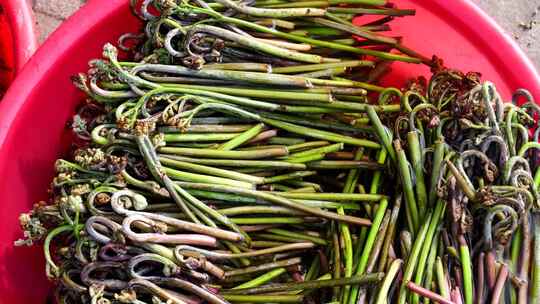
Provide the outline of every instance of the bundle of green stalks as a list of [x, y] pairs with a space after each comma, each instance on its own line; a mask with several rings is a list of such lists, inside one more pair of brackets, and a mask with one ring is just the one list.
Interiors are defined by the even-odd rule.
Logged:
[[[447, 70], [402, 45], [401, 39], [381, 34], [393, 18], [414, 14], [413, 10], [399, 9], [383, 0], [320, 1], [132, 0], [133, 12], [144, 21], [143, 33], [122, 35], [117, 48], [110, 44], [104, 46], [103, 59], [91, 61], [89, 72], [73, 78], [75, 85], [87, 94], [89, 100], [80, 106], [72, 122], [76, 148], [69, 158], [57, 160], [50, 201], [37, 204], [31, 212], [20, 217], [25, 236], [17, 245], [43, 243], [47, 276], [55, 282], [57, 303], [349, 303], [530, 303], [540, 302], [539, 200], [538, 139], [540, 130], [535, 120], [540, 110], [526, 91], [516, 92], [515, 103], [503, 104], [493, 85], [480, 82], [478, 75]], [[418, 81], [401, 90], [377, 85], [393, 60], [432, 65], [436, 73], [428, 84]], [[376, 15], [375, 21], [359, 26], [351, 23], [355, 15]]]
[[399, 286], [393, 303], [415, 303], [432, 301], [443, 303], [538, 303], [540, 286], [539, 265], [540, 260], [539, 207], [540, 170], [538, 158], [540, 128], [538, 122], [540, 108], [527, 90], [517, 90], [512, 101], [505, 104], [492, 83], [481, 83], [479, 74], [445, 70], [435, 74], [427, 85], [417, 82], [403, 93], [389, 88], [383, 95], [400, 100], [402, 110], [400, 114], [391, 116], [391, 123], [383, 126], [378, 114], [368, 108], [368, 114], [372, 124], [387, 128], [383, 133], [376, 127], [378, 136], [398, 171], [403, 201], [405, 206], [402, 228], [398, 239], [403, 264]]

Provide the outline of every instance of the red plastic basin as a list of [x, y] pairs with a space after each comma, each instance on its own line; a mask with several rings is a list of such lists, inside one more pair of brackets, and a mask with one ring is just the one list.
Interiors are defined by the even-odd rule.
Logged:
[[[84, 97], [70, 83], [70, 76], [86, 70], [88, 60], [100, 56], [102, 45], [106, 42], [114, 42], [121, 33], [137, 30], [139, 22], [131, 14], [126, 0], [92, 0], [56, 31], [28, 63], [12, 85], [0, 107], [0, 217], [3, 221], [0, 236], [0, 303], [43, 303], [49, 291], [44, 274], [44, 262], [39, 248], [14, 248], [12, 243], [22, 235], [18, 225], [18, 215], [31, 207], [32, 203], [45, 198], [47, 187], [53, 175], [54, 160], [62, 155], [68, 146], [66, 124], [75, 106]], [[426, 54], [436, 54], [445, 59], [447, 65], [466, 70], [470, 69], [482, 72], [486, 78], [495, 82], [506, 99], [510, 96], [510, 91], [522, 87], [528, 88], [540, 99], [540, 80], [531, 64], [512, 41], [484, 14], [469, 2], [462, 0], [395, 0], [400, 7], [413, 7], [418, 10], [416, 17], [397, 21], [392, 27], [406, 38], [407, 45]], [[419, 74], [428, 74], [428, 68], [398, 63], [394, 68], [392, 79], [394, 83]]]
[[37, 48], [37, 42], [30, 0], [0, 0], [0, 90], [7, 88], [16, 75], [32, 55]]

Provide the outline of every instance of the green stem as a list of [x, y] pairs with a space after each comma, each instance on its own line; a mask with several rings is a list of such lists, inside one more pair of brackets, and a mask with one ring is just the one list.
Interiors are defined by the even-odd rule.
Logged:
[[228, 23], [249, 28], [253, 30], [274, 35], [274, 36], [285, 39], [309, 44], [315, 46], [327, 47], [327, 48], [349, 52], [362, 55], [370, 55], [378, 57], [382, 59], [403, 61], [405, 62], [420, 63], [421, 61], [416, 58], [383, 52], [359, 48], [352, 46], [344, 45], [300, 36], [278, 31], [278, 30], [259, 25], [248, 21], [236, 18], [224, 16], [216, 12], [201, 9], [201, 12], [205, 13], [219, 20], [224, 23]]
[[402, 195], [399, 195], [395, 200], [394, 206], [392, 210], [390, 221], [387, 230], [387, 234], [385, 237], [383, 247], [381, 253], [378, 267], [378, 271], [384, 272], [387, 266], [388, 255], [396, 234], [396, 227], [398, 219], [401, 206], [402, 199]]
[[[357, 26], [347, 21], [340, 20], [337, 18], [332, 18], [336, 20], [336, 21], [329, 20], [324, 18], [313, 18], [309, 20], [324, 26], [335, 29], [361, 37], [366, 39], [372, 41], [389, 44], [394, 44], [397, 42], [396, 39], [388, 37], [378, 35], [372, 32], [364, 30]], [[328, 17], [332, 17], [336, 16], [328, 12], [327, 11], [326, 16]]]
[[534, 245], [533, 249], [532, 268], [532, 272], [530, 286], [530, 303], [540, 303], [540, 214], [535, 209], [532, 216], [533, 221], [532, 225], [533, 233], [533, 243]]
[[[132, 69], [130, 76], [137, 78], [137, 73], [148, 72], [165, 73], [171, 75], [179, 75], [189, 77], [211, 79], [223, 80], [239, 82], [244, 84], [249, 83], [267, 85], [288, 86], [292, 87], [309, 88], [311, 85], [305, 78], [288, 75], [284, 75], [256, 72], [241, 71], [221, 70], [197, 70], [191, 69], [178, 65], [148, 64], [144, 63], [139, 65]], [[174, 86], [167, 89], [181, 89], [186, 91], [190, 90], [197, 91], [197, 90]], [[163, 88], [163, 86], [150, 82], [152, 88]], [[272, 49], [284, 50], [274, 46], [268, 46]], [[317, 58], [315, 62], [319, 62], [322, 60]], [[259, 42], [255, 42], [258, 44], [266, 44]], [[145, 82], [143, 84], [151, 86]], [[141, 82], [143, 79], [137, 79]], [[216, 30], [216, 27], [211, 28]]]
[[222, 193], [209, 191], [205, 191], [193, 189], [189, 189], [188, 192], [194, 196], [200, 198], [217, 201], [229, 202], [238, 203], [255, 203], [255, 199], [227, 193]]
[[450, 293], [446, 279], [444, 269], [441, 258], [440, 257], [436, 257], [435, 266], [435, 271], [436, 275], [437, 283], [441, 296], [442, 296], [447, 299], [450, 299]]
[[[376, 212], [365, 243], [363, 246], [362, 254], [355, 272], [356, 275], [360, 275], [364, 274], [373, 245], [381, 224], [388, 205], [388, 200], [385, 198], [380, 201], [380, 202]], [[350, 295], [349, 300], [349, 304], [354, 304], [356, 303], [359, 290], [359, 286], [352, 286]]]
[[465, 304], [473, 304], [473, 287], [472, 268], [469, 249], [466, 242], [461, 235], [460, 244], [460, 253], [462, 268], [464, 296], [465, 300]]
[[450, 160], [446, 160], [446, 164], [450, 170], [450, 171], [455, 178], [458, 185], [468, 198], [469, 200], [474, 201], [476, 200], [476, 192], [472, 186], [472, 185], [468, 179], [468, 178], [461, 174], [459, 170]]
[[185, 172], [165, 167], [163, 167], [163, 172], [172, 178], [176, 180], [191, 182], [209, 183], [213, 183], [223, 185], [225, 185], [242, 188], [253, 188], [253, 184], [246, 182], [224, 178]]
[[426, 235], [431, 222], [432, 214], [433, 213], [429, 212], [424, 223], [420, 229], [415, 240], [405, 268], [402, 281], [399, 292], [397, 303], [402, 304], [406, 303], [407, 294], [408, 290], [406, 286], [411, 279], [415, 269], [416, 269], [418, 262], [418, 257], [423, 246]]
[[194, 134], [168, 133], [164, 133], [164, 141], [167, 142], [207, 142], [224, 141], [232, 139], [240, 135], [242, 133], [224, 133], [202, 134]]
[[307, 272], [304, 277], [305, 281], [309, 281], [315, 278], [319, 275], [320, 265], [320, 260], [318, 256], [314, 256], [309, 268], [308, 268]]
[[[148, 136], [143, 134], [136, 136], [136, 141], [140, 152], [150, 172], [154, 179], [162, 183], [165, 187], [170, 196], [191, 221], [197, 224], [201, 223], [177, 192], [170, 177], [163, 171], [153, 145]], [[197, 179], [202, 178], [206, 179], [204, 175], [186, 174], [180, 174], [186, 178], [195, 178]]]
[[221, 296], [226, 300], [233, 303], [268, 303], [268, 299], [272, 299], [272, 303], [303, 303], [304, 295], [244, 295], [222, 294]]
[[219, 86], [187, 85], [189, 84], [163, 84], [163, 86], [173, 88], [181, 88], [197, 90], [202, 90], [236, 96], [269, 99], [275, 99], [298, 100], [307, 101], [330, 102], [334, 100], [330, 93], [322, 93], [310, 92], [307, 90], [302, 91], [280, 90], [279, 91], [275, 90], [260, 88], [227, 87]]
[[[338, 233], [336, 233], [336, 227], [334, 222], [330, 230], [330, 234], [332, 238], [332, 244], [331, 255], [333, 255], [333, 270], [332, 279], [340, 279], [342, 276], [342, 264], [341, 259], [342, 261], [340, 246], [340, 242]], [[334, 286], [332, 293], [332, 301], [336, 301], [339, 299], [341, 287], [339, 286]]]
[[[341, 235], [341, 240], [343, 240], [344, 262], [345, 269], [344, 277], [347, 278], [351, 277], [353, 273], [353, 266], [354, 262], [353, 249], [352, 239], [350, 231], [349, 226], [343, 223], [339, 223], [339, 227]], [[353, 193], [359, 176], [359, 169], [351, 169], [348, 174], [346, 182], [343, 191], [345, 193]], [[350, 291], [350, 286], [345, 286], [342, 291], [342, 297], [341, 301], [347, 304]], [[362, 158], [365, 150], [360, 148], [356, 150], [355, 156], [355, 160], [358, 160]], [[342, 207], [337, 209], [338, 214], [344, 215], [346, 213]]]
[[375, 304], [384, 304], [388, 303], [389, 294], [390, 288], [394, 282], [395, 278], [401, 267], [403, 263], [403, 261], [399, 259], [395, 259], [391, 264], [381, 285], [378, 292], [376, 297]]
[[328, 193], [330, 192], [322, 193], [301, 193], [279, 192], [272, 192], [272, 194], [282, 197], [296, 199], [318, 200], [341, 201], [352, 201], [373, 202], [377, 202], [387, 198], [385, 195], [377, 194], [346, 193]]
[[[204, 24], [189, 25], [190, 34], [202, 32], [228, 40], [233, 41], [235, 44], [239, 44], [250, 49], [285, 59], [309, 63], [321, 63], [335, 61], [329, 58], [325, 58], [318, 55], [308, 53], [304, 53], [284, 47], [284, 44], [291, 44], [290, 42], [282, 43], [279, 42], [275, 43], [270, 43], [262, 39], [253, 39], [253, 37], [246, 36], [223, 28]], [[180, 29], [177, 30], [180, 34]]]
[[179, 155], [184, 156], [188, 156], [206, 158], [235, 159], [234, 160], [242, 159], [241, 160], [248, 159], [258, 159], [275, 157], [286, 156], [288, 155], [288, 150], [285, 148], [273, 148], [249, 151], [225, 151], [209, 149], [177, 148], [179, 147], [162, 147], [158, 149], [159, 152]]
[[390, 131], [383, 125], [381, 121], [374, 108], [370, 106], [371, 107], [367, 107], [367, 113], [371, 123], [375, 128], [376, 133], [380, 142], [389, 155], [393, 162], [397, 162], [396, 152], [392, 145], [392, 139]]
[[[346, 216], [316, 208], [309, 207], [295, 202], [285, 197], [281, 197], [274, 194], [289, 195], [296, 195], [299, 193], [267, 193], [259, 191], [233, 187], [222, 185], [210, 184], [192, 183], [176, 182], [182, 187], [201, 190], [216, 192], [234, 193], [259, 199], [272, 203], [304, 212], [318, 217], [341, 221], [357, 225], [370, 225], [371, 221], [361, 218], [344, 215]], [[313, 195], [312, 193], [300, 193], [301, 199], [306, 199], [306, 196]]]
[[252, 128], [240, 134], [219, 146], [218, 150], [227, 151], [232, 150], [247, 142], [259, 134], [264, 128], [264, 124], [260, 123], [262, 124], [258, 124]]
[[265, 224], [301, 224], [305, 222], [304, 218], [294, 217], [271, 217], [263, 218], [265, 217], [258, 218], [251, 217], [247, 218], [231, 218], [231, 221], [236, 224], [246, 225]]
[[[230, 242], [224, 242], [225, 245], [233, 254], [240, 255], [243, 253], [236, 245]], [[241, 265], [246, 267], [251, 265], [251, 261], [246, 257], [240, 257], [239, 256], [238, 261], [232, 260], [234, 261], [230, 261], [236, 266], [238, 266], [237, 262], [238, 263], [242, 264]]]
[[225, 272], [225, 277], [227, 278], [232, 276], [249, 274], [251, 273], [255, 273], [267, 270], [271, 270], [277, 268], [287, 267], [301, 263], [301, 258], [292, 258], [286, 260], [278, 261], [244, 268], [231, 270]]
[[221, 260], [238, 259], [251, 257], [255, 257], [263, 255], [272, 254], [280, 252], [284, 252], [296, 250], [305, 250], [310, 249], [315, 247], [316, 245], [310, 242], [304, 242], [300, 243], [295, 243], [279, 246], [257, 250], [239, 253], [225, 253], [206, 250], [198, 247], [194, 247], [186, 245], [180, 245], [175, 248], [175, 254], [181, 254], [185, 252], [191, 252], [205, 256], [212, 260]]
[[320, 153], [318, 154], [310, 154], [306, 156], [287, 159], [288, 162], [292, 163], [296, 163], [301, 164], [308, 163], [321, 160], [324, 159], [325, 155], [325, 154]]
[[[416, 275], [414, 279], [414, 283], [418, 285], [422, 284], [422, 279], [424, 279], [424, 273], [426, 269], [426, 264], [430, 250], [433, 246], [432, 245], [435, 233], [444, 212], [445, 207], [445, 203], [441, 200], [439, 200], [434, 210], [431, 222], [429, 225], [420, 254], [418, 261], [418, 266], [416, 270]], [[419, 296], [415, 292], [412, 296], [412, 304], [417, 304], [419, 301]]]
[[318, 79], [319, 78], [331, 78], [335, 76], [343, 74], [347, 72], [347, 68], [335, 68], [333, 69], [329, 69], [306, 73], [296, 74], [294, 75], [299, 76]]
[[382, 246], [384, 242], [385, 236], [386, 236], [391, 214], [390, 210], [387, 210], [385, 213], [377, 234], [375, 241], [370, 254], [366, 268], [366, 272], [370, 274], [373, 270], [378, 259], [380, 255]]
[[319, 64], [307, 65], [300, 65], [285, 67], [281, 67], [273, 68], [272, 72], [280, 74], [309, 72], [345, 67], [373, 66], [373, 62], [370, 61], [353, 60], [349, 61], [345, 61], [334, 63]]
[[[252, 124], [193, 124], [187, 127], [186, 133], [236, 133], [243, 132], [249, 129], [255, 125]], [[166, 133], [172, 131], [180, 133], [181, 129], [174, 127], [159, 127], [158, 131]]]
[[361, 169], [376, 170], [378, 171], [384, 169], [381, 165], [375, 162], [367, 161], [342, 161], [322, 160], [320, 161], [315, 161], [306, 163], [306, 166], [310, 169], [324, 170], [327, 169], [334, 170], [339, 169], [343, 170], [344, 169]]
[[428, 197], [427, 196], [426, 186], [424, 176], [424, 165], [422, 153], [420, 144], [419, 135], [417, 131], [412, 131], [407, 134], [408, 142], [409, 152], [411, 159], [411, 163], [415, 176], [415, 181], [416, 197], [419, 213], [419, 218], [422, 219], [425, 213], [427, 206]]
[[335, 144], [322, 147], [304, 151], [291, 154], [288, 157], [288, 159], [294, 158], [298, 158], [307, 156], [315, 154], [323, 154], [340, 151], [344, 148], [344, 144], [342, 143], [339, 143]]
[[[423, 287], [429, 290], [432, 290], [433, 277], [435, 258], [437, 257], [440, 231], [436, 231], [435, 235], [432, 242], [429, 255], [427, 260], [426, 269], [426, 274], [424, 279], [423, 280]], [[424, 298], [423, 304], [429, 304], [430, 301], [429, 298]]]
[[[300, 290], [311, 289], [317, 289], [337, 286], [354, 285], [364, 285], [376, 283], [383, 279], [384, 275], [383, 273], [372, 273], [374, 274], [369, 274], [347, 278], [324, 280], [316, 280], [300, 282], [285, 283], [281, 283], [263, 286], [257, 288], [241, 289], [232, 291], [232, 290], [223, 291], [223, 295], [227, 296], [232, 293], [253, 294]], [[269, 298], [273, 302], [274, 302], [274, 298]]]
[[182, 161], [165, 157], [159, 157], [160, 162], [165, 165], [173, 168], [191, 171], [225, 178], [232, 179], [249, 183], [256, 184], [263, 182], [263, 178], [251, 175], [240, 173], [235, 171], [216, 168], [203, 165], [194, 164], [190, 162], [186, 161]]
[[401, 144], [396, 140], [394, 143], [395, 150], [397, 154], [397, 158], [399, 167], [399, 171], [403, 190], [405, 195], [405, 199], [407, 206], [406, 210], [410, 217], [411, 223], [410, 232], [414, 235], [418, 228], [419, 222], [418, 206], [417, 206], [415, 197], [409, 163], [406, 158], [405, 151], [401, 148]]
[[247, 214], [276, 214], [299, 215], [305, 215], [305, 213], [299, 212], [295, 210], [288, 208], [272, 206], [238, 206], [240, 207], [235, 207], [223, 209], [219, 209], [217, 210], [220, 214], [230, 216], [240, 215]]
[[524, 157], [528, 150], [533, 149], [535, 149], [540, 150], [540, 143], [536, 142], [528, 142], [521, 147], [518, 153], [519, 156]]
[[309, 176], [316, 175], [318, 171], [298, 171], [294, 172], [282, 175], [275, 176], [264, 178], [262, 182], [259, 183], [261, 184], [265, 184], [276, 183], [287, 180], [293, 179], [297, 179]]
[[302, 8], [280, 9], [271, 9], [257, 8], [239, 4], [231, 0], [215, 0], [215, 2], [219, 3], [225, 6], [233, 9], [244, 14], [259, 17], [283, 18], [292, 17], [315, 16], [324, 16], [325, 10], [309, 8]]
[[265, 5], [265, 7], [270, 8], [285, 8], [304, 7], [316, 7], [325, 8], [329, 5], [327, 1], [320, 1], [322, 0], [316, 1], [317, 0], [313, 1], [305, 1], [293, 2], [279, 3], [267, 5]]
[[[318, 129], [331, 130], [341, 132], [348, 132], [357, 133], [363, 129], [351, 126], [346, 124], [334, 122], [330, 124], [322, 119], [316, 119], [310, 118], [303, 116], [287, 114], [280, 114], [267, 112], [265, 113], [261, 113], [263, 116], [293, 123], [301, 125], [313, 127]], [[315, 142], [321, 142], [320, 140]]]
[[[267, 144], [276, 145], [283, 145], [287, 146], [299, 144], [303, 143], [307, 140], [300, 138], [296, 138], [284, 137], [274, 136], [267, 141]], [[289, 150], [289, 151], [293, 152], [290, 150]]]
[[[345, 184], [343, 189], [343, 193], [353, 193], [357, 184], [360, 172], [357, 167], [353, 169], [349, 170]], [[362, 159], [364, 154], [364, 149], [359, 148], [355, 153], [354, 157], [354, 161], [358, 161]]]
[[232, 289], [247, 289], [257, 287], [271, 281], [276, 278], [282, 274], [286, 272], [286, 268], [278, 268], [270, 271], [254, 279], [237, 286]]
[[216, 220], [223, 225], [242, 235], [244, 240], [248, 245], [251, 240], [248, 235], [244, 232], [230, 219], [226, 215], [222, 214], [201, 201], [185, 190], [178, 185], [174, 185], [179, 194], [198, 209], [206, 214], [207, 214]]
[[385, 9], [363, 8], [359, 8], [337, 7], [331, 7], [327, 10], [332, 13], [358, 14], [365, 15], [379, 15], [400, 16], [404, 16], [415, 15], [416, 11], [412, 9]]
[[323, 245], [323, 246], [327, 245], [327, 241], [319, 237], [309, 235], [295, 232], [287, 230], [275, 228], [271, 229], [268, 229], [267, 231], [278, 235], [285, 236], [297, 239], [298, 240], [305, 240], [310, 241], [316, 244]]
[[60, 276], [60, 269], [55, 263], [51, 256], [51, 252], [50, 250], [52, 239], [62, 233], [70, 231], [74, 231], [75, 229], [80, 230], [85, 226], [82, 224], [76, 225], [78, 226], [66, 225], [60, 226], [55, 228], [48, 233], [45, 239], [43, 247], [45, 257], [48, 267], [50, 267], [52, 272], [52, 276], [55, 278]]
[[298, 125], [269, 118], [262, 117], [261, 121], [268, 124], [281, 129], [285, 130], [289, 132], [306, 136], [319, 139], [324, 140], [340, 143], [344, 143], [353, 145], [362, 146], [369, 148], [379, 148], [379, 144], [370, 140], [354, 138], [349, 136], [339, 134], [322, 130], [315, 129]]
[[[373, 175], [372, 181], [370, 187], [370, 194], [375, 194], [379, 192], [378, 190], [380, 185], [382, 175], [382, 171], [375, 171]], [[386, 150], [381, 149], [378, 153], [377, 163], [382, 166], [386, 162], [387, 152]]]
[[[160, 160], [165, 159], [178, 161], [187, 163], [198, 164], [213, 166], [233, 167], [250, 168], [268, 168], [281, 169], [300, 170], [304, 170], [308, 167], [306, 165], [299, 163], [292, 163], [284, 161], [277, 161], [255, 160], [248, 160], [242, 159], [242, 161], [238, 161], [234, 159], [213, 159], [193, 158], [180, 156], [178, 155], [160, 154]], [[171, 167], [173, 162], [168, 163]]]
[[271, 68], [269, 64], [249, 62], [236, 62], [232, 63], [215, 63], [205, 64], [201, 69], [210, 69], [229, 70], [252, 71], [264, 72], [268, 72]]
[[360, 209], [357, 203], [351, 202], [332, 202], [326, 201], [308, 200], [304, 200], [296, 199], [292, 201], [294, 201], [303, 204], [307, 206], [322, 208], [333, 209], [343, 208], [345, 210], [358, 210]]
[[437, 181], [438, 181], [444, 157], [445, 151], [445, 143], [443, 138], [440, 138], [435, 141], [434, 147], [433, 160], [433, 165], [432, 169], [430, 182], [429, 199], [429, 203], [432, 207], [434, 205], [437, 199]]

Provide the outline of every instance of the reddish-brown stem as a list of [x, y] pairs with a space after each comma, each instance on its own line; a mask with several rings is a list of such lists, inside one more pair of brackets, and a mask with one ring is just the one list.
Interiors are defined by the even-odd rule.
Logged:
[[456, 266], [452, 267], [454, 268], [454, 275], [455, 287], [460, 290], [463, 290], [463, 277], [461, 269], [461, 267], [456, 265]]
[[458, 304], [463, 304], [462, 299], [461, 293], [459, 288], [455, 287], [457, 288], [452, 289], [451, 294], [451, 298], [453, 302], [453, 303]]
[[410, 281], [407, 283], [407, 287], [413, 292], [416, 293], [421, 296], [426, 297], [438, 303], [445, 304], [455, 304], [454, 302], [447, 299], [438, 294], [420, 286]]
[[526, 304], [528, 301], [528, 289], [529, 285], [527, 280], [530, 263], [530, 251], [531, 247], [530, 236], [529, 217], [527, 215], [523, 217], [522, 225], [522, 229], [523, 235], [521, 252], [520, 257], [520, 262], [519, 277], [522, 281], [518, 293], [518, 304]]
[[262, 231], [273, 228], [279, 227], [281, 225], [268, 224], [264, 224], [266, 225], [245, 225], [239, 226], [240, 229], [245, 232], [251, 232]]
[[495, 285], [494, 289], [493, 290], [491, 303], [494, 304], [498, 304], [505, 284], [508, 277], [508, 266], [504, 263], [500, 268]]
[[327, 256], [325, 254], [322, 250], [318, 250], [318, 253], [320, 261], [320, 267], [321, 273], [325, 273], [329, 271], [329, 265]]
[[343, 160], [350, 160], [354, 159], [354, 153], [350, 152], [332, 152], [327, 154], [326, 153], [326, 158], [330, 159]]
[[481, 303], [483, 302], [484, 292], [484, 288], [485, 274], [484, 265], [485, 253], [482, 251], [479, 255], [477, 263], [478, 264], [477, 273], [477, 287], [476, 292], [477, 290], [476, 297], [476, 303]]
[[291, 275], [292, 279], [296, 282], [303, 282], [304, 280], [304, 279], [301, 273], [301, 268], [299, 264], [295, 264], [297, 265], [292, 265], [286, 268]]
[[491, 251], [489, 251], [485, 256], [485, 267], [487, 271], [487, 281], [488, 289], [491, 290], [494, 288], [496, 277], [495, 254]]
[[122, 225], [123, 227], [123, 232], [130, 240], [138, 242], [146, 242], [168, 244], [173, 244], [177, 245], [182, 244], [195, 245], [213, 247], [217, 247], [217, 241], [214, 237], [202, 234], [176, 234], [154, 233], [136, 233], [131, 229], [132, 223], [139, 222], [147, 224], [151, 227], [156, 227], [158, 226], [157, 222], [140, 215], [132, 215], [124, 218]]
[[245, 143], [247, 144], [251, 144], [265, 140], [266, 140], [272, 137], [276, 136], [278, 131], [274, 129], [272, 129], [270, 130], [264, 131], [260, 133], [247, 142]]

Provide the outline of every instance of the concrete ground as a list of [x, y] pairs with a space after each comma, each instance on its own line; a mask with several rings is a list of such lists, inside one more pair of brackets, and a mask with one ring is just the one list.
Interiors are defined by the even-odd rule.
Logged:
[[[525, 51], [540, 71], [540, 0], [470, 0], [477, 4], [491, 16], [505, 29], [508, 34], [512, 36]], [[68, 17], [88, 0], [32, 0], [38, 28], [40, 32], [39, 41], [43, 42], [47, 37], [51, 33]], [[399, 5], [399, 0], [395, 0]]]
[[87, 0], [31, 0], [39, 33], [39, 42], [42, 43], [62, 22], [70, 16], [84, 4]]
[[472, 0], [498, 22], [508, 34], [512, 36], [525, 51], [536, 66], [539, 71], [540, 69], [540, 0]]

